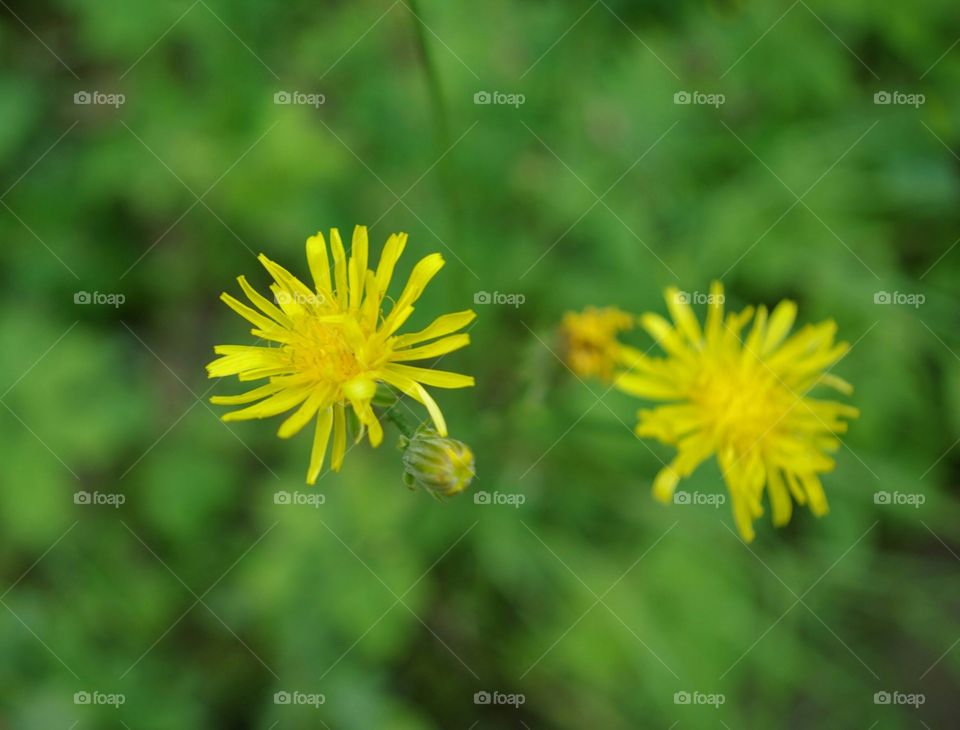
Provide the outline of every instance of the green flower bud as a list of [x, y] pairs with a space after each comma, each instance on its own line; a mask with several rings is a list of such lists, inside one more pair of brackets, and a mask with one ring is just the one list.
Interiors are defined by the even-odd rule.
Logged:
[[420, 487], [438, 498], [452, 496], [466, 490], [475, 476], [475, 465], [473, 453], [467, 445], [460, 441], [439, 436], [433, 429], [420, 429], [410, 438], [402, 437], [400, 445], [403, 451], [402, 460], [404, 467], [404, 483], [411, 488]]

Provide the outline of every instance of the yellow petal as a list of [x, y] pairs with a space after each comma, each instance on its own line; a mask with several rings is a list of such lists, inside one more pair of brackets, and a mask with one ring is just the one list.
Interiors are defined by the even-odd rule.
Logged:
[[689, 358], [692, 354], [683, 340], [679, 335], [663, 317], [649, 312], [640, 317], [640, 324], [657, 342], [667, 353], [679, 358]]
[[[706, 460], [713, 452], [713, 440], [708, 432], [700, 431], [695, 431], [687, 435], [683, 436], [678, 444], [678, 454], [673, 463], [675, 470], [683, 477], [689, 477], [702, 462]], [[689, 426], [683, 426], [676, 429], [681, 432], [686, 432]], [[672, 408], [668, 406], [657, 409]]]
[[206, 365], [210, 377], [222, 377], [230, 375], [238, 375], [252, 371], [261, 371], [265, 369], [284, 371], [288, 366], [285, 356], [276, 348], [251, 346], [221, 345], [214, 348], [214, 352], [224, 356]]
[[347, 266], [345, 250], [338, 229], [334, 228], [330, 232], [330, 240], [334, 261], [334, 277], [336, 288], [335, 294], [339, 305], [341, 309], [345, 308], [348, 302], [347, 297], [348, 293]]
[[702, 333], [698, 322], [689, 304], [684, 297], [683, 293], [676, 287], [670, 287], [666, 289], [665, 298], [672, 317], [678, 328], [686, 337], [691, 344], [699, 345], [702, 340]]
[[332, 294], [332, 289], [330, 276], [329, 263], [326, 244], [322, 232], [308, 238], [306, 244], [306, 252], [308, 263], [315, 286], [319, 292]]
[[240, 276], [237, 280], [246, 295], [252, 303], [269, 317], [287, 328], [291, 327], [291, 321], [281, 309], [260, 294], [249, 284], [244, 276]]
[[653, 487], [653, 496], [658, 500], [664, 503], [669, 503], [678, 484], [680, 476], [670, 465], [660, 470], [654, 480]]
[[373, 272], [368, 270], [366, 274], [365, 287], [364, 286], [365, 297], [361, 305], [360, 312], [360, 319], [369, 330], [376, 330], [378, 321], [380, 314], [380, 303], [379, 298], [375, 295], [376, 289], [375, 276]]
[[340, 404], [336, 404], [333, 409], [334, 419], [334, 424], [331, 468], [335, 471], [339, 471], [342, 465], [345, 452], [346, 440], [346, 421], [345, 417], [344, 406]]
[[[371, 446], [375, 448], [381, 444], [383, 439], [383, 430], [379, 420], [373, 410], [369, 399], [350, 399], [351, 404], [361, 425], [367, 430]], [[358, 440], [363, 436], [362, 431], [358, 436]]]
[[382, 426], [378, 420], [375, 420], [368, 424], [368, 434], [370, 443], [373, 448], [379, 447], [383, 440], [383, 430]]
[[381, 254], [376, 273], [376, 286], [378, 305], [388, 287], [392, 277], [395, 266], [405, 247], [408, 237], [405, 233], [391, 235], [388, 239]]
[[761, 305], [757, 310], [752, 329], [744, 344], [744, 349], [746, 354], [751, 360], [760, 357], [763, 343], [766, 333], [766, 326], [768, 313], [766, 307]]
[[394, 347], [398, 349], [414, 344], [446, 335], [455, 332], [468, 324], [475, 319], [476, 315], [472, 309], [440, 316], [429, 325], [421, 331], [397, 336], [394, 342]]
[[767, 469], [768, 484], [772, 513], [772, 521], [775, 526], [783, 526], [789, 523], [792, 515], [792, 502], [789, 493], [777, 466], [769, 463]]
[[806, 494], [799, 481], [796, 474], [791, 470], [785, 470], [788, 487], [793, 498], [799, 505], [805, 505], [807, 502]]
[[797, 305], [789, 300], [783, 300], [776, 307], [770, 317], [767, 331], [761, 349], [761, 355], [766, 355], [774, 351], [785, 339], [793, 326], [797, 311]]
[[427, 409], [437, 431], [442, 436], [447, 436], [447, 429], [444, 417], [438, 405], [429, 393], [415, 380], [409, 377], [390, 370], [382, 370], [378, 374], [381, 379], [397, 388], [410, 397], [424, 405]]
[[302, 293], [293, 293], [275, 283], [270, 285], [270, 289], [274, 296], [274, 300], [291, 320], [295, 320], [306, 312], [305, 303], [310, 300], [310, 295], [305, 295]]
[[451, 372], [398, 364], [388, 363], [385, 369], [430, 386], [442, 388], [461, 388], [475, 386], [475, 379], [471, 376]]
[[302, 404], [298, 410], [283, 422], [278, 431], [278, 436], [285, 439], [290, 438], [300, 432], [314, 416], [320, 408], [324, 406], [329, 397], [329, 390], [321, 388], [315, 388], [308, 398]]
[[723, 285], [718, 281], [713, 281], [710, 287], [710, 297], [708, 301], [708, 306], [706, 323], [705, 327], [706, 339], [709, 344], [713, 344], [719, 340], [723, 326], [724, 301], [725, 301]]
[[795, 376], [803, 374], [813, 373], [828, 367], [832, 365], [844, 357], [849, 350], [848, 343], [841, 342], [829, 349], [819, 352], [818, 354], [796, 359], [785, 367], [786, 371]]
[[278, 415], [289, 410], [298, 405], [307, 398], [310, 393], [309, 387], [299, 389], [290, 389], [279, 392], [256, 404], [240, 410], [226, 413], [221, 417], [223, 421], [227, 422], [252, 419], [260, 419]]
[[772, 353], [767, 362], [773, 368], [792, 363], [801, 358], [822, 348], [832, 342], [836, 332], [836, 325], [831, 319], [816, 325], [806, 325], [786, 340], [779, 349]]
[[823, 516], [829, 511], [827, 500], [820, 481], [816, 474], [810, 473], [801, 475], [800, 476], [801, 483], [808, 498], [811, 510], [815, 516]]
[[744, 326], [748, 323], [754, 312], [753, 306], [749, 306], [739, 313], [728, 313], [718, 347], [730, 351], [738, 351], [741, 347], [740, 334]]
[[444, 265], [444, 260], [438, 252], [427, 256], [420, 260], [414, 268], [404, 289], [386, 320], [383, 328], [390, 334], [395, 331], [412, 311], [412, 305], [420, 296], [428, 284]]
[[742, 540], [747, 543], [751, 543], [755, 537], [755, 532], [753, 526], [753, 519], [748, 505], [742, 498], [732, 497], [732, 504], [736, 526]]
[[413, 361], [437, 357], [467, 346], [471, 340], [468, 334], [456, 334], [420, 347], [394, 352], [390, 358], [390, 362]]
[[258, 313], [251, 308], [245, 305], [224, 291], [221, 295], [221, 300], [242, 317], [259, 328], [268, 331], [277, 327], [277, 323], [265, 316]]
[[274, 280], [283, 292], [290, 294], [292, 300], [310, 301], [314, 294], [312, 290], [298, 278], [283, 267], [265, 256], [264, 254], [259, 254], [258, 259], [274, 279]]
[[391, 337], [403, 324], [407, 320], [414, 310], [414, 307], [409, 305], [399, 308], [395, 305], [388, 316], [385, 320], [381, 329], [380, 333], [383, 338]]
[[254, 402], [279, 391], [287, 387], [282, 383], [269, 383], [242, 394], [227, 396], [214, 396], [210, 398], [210, 403], [216, 405], [240, 405]]
[[623, 392], [641, 397], [662, 400], [672, 400], [680, 397], [680, 393], [673, 384], [646, 376], [623, 373], [616, 376], [614, 380], [614, 385]]
[[351, 248], [351, 254], [349, 262], [349, 305], [351, 309], [358, 309], [362, 300], [367, 268], [369, 251], [368, 244], [368, 235], [366, 226], [356, 226], [353, 233]]
[[[686, 404], [678, 404], [658, 407], [653, 410], [640, 410], [638, 414], [639, 422], [636, 430], [637, 436], [651, 436], [667, 443], [675, 443], [681, 451], [673, 465], [681, 476], [688, 476], [704, 458], [708, 456], [712, 446], [701, 430], [704, 420], [699, 408]], [[705, 451], [701, 457], [700, 451]]]
[[322, 468], [333, 423], [333, 410], [330, 406], [319, 412], [307, 477], [307, 482], [310, 486], [315, 484]]

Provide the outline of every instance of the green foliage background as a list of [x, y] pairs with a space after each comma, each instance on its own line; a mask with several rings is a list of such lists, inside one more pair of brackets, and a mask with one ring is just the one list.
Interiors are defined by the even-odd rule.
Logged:
[[[950, 727], [960, 672], [958, 480], [960, 424], [958, 88], [957, 5], [946, 0], [912, 3], [564, 2], [337, 2], [4, 0], [0, 14], [0, 277], [0, 534], [0, 728], [313, 728]], [[250, 341], [246, 328], [217, 298], [241, 272], [263, 287], [258, 251], [304, 274], [303, 241], [314, 230], [370, 224], [376, 251], [392, 230], [412, 234], [401, 272], [435, 249], [448, 259], [410, 325], [472, 305], [477, 291], [524, 295], [523, 306], [479, 305], [471, 348], [445, 358], [444, 367], [477, 375], [476, 389], [439, 393], [454, 435], [471, 443], [479, 462], [478, 490], [525, 495], [522, 507], [476, 504], [469, 493], [442, 504], [402, 488], [396, 451], [359, 446], [341, 472], [321, 477], [322, 508], [275, 505], [277, 490], [302, 491], [310, 438], [279, 442], [272, 421], [223, 425], [205, 402], [211, 392], [238, 392], [237, 383], [209, 383], [203, 369], [216, 343]], [[731, 306], [796, 298], [802, 323], [832, 317], [854, 349], [835, 371], [857, 386], [852, 401], [862, 410], [825, 484], [833, 512], [819, 521], [804, 511], [776, 532], [765, 516], [749, 549], [735, 536], [727, 507], [659, 505], [648, 495], [651, 478], [670, 452], [630, 434], [638, 402], [567, 374], [548, 349], [562, 312], [594, 303], [661, 312], [665, 285], [704, 293], [713, 278], [723, 279]], [[321, 709], [274, 704], [275, 691], [324, 693]], [[124, 693], [121, 708], [74, 705], [75, 691]], [[875, 691], [924, 694], [921, 708], [874, 704]], [[281, 90], [325, 94], [321, 107], [274, 105]], [[120, 508], [74, 504], [79, 490], [126, 495]], [[520, 708], [474, 704], [481, 690], [524, 694]], [[725, 94], [722, 107], [673, 103], [682, 90]], [[77, 291], [124, 294], [121, 307], [74, 304]], [[682, 691], [724, 694], [721, 708], [674, 704]], [[524, 94], [521, 107], [473, 104], [479, 91]], [[121, 107], [72, 103], [83, 90], [126, 95]], [[685, 489], [722, 493], [718, 471], [704, 466]], [[924, 295], [922, 307], [874, 304], [878, 291]], [[922, 106], [874, 104], [881, 90], [925, 95]], [[875, 504], [880, 490], [925, 496], [921, 507]]]

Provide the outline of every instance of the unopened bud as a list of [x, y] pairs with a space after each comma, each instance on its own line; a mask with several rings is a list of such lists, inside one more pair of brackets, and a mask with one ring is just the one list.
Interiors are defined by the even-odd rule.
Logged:
[[473, 454], [469, 447], [463, 442], [449, 438], [441, 437], [431, 429], [421, 429], [411, 438], [403, 438], [400, 445], [403, 450], [404, 482], [409, 488], [420, 487], [437, 497], [446, 497], [455, 495], [467, 489], [475, 475], [475, 466]]

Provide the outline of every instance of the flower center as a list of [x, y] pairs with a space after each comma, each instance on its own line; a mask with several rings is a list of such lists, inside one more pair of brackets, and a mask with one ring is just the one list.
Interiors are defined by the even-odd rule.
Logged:
[[796, 400], [796, 396], [777, 381], [772, 374], [758, 368], [741, 368], [738, 363], [733, 366], [715, 368], [704, 372], [698, 380], [691, 398], [703, 411], [715, 438], [721, 443], [732, 448], [739, 453], [745, 453], [766, 437], [770, 436]]
[[361, 373], [363, 369], [356, 356], [355, 348], [350, 346], [341, 325], [318, 321], [313, 318], [306, 318], [298, 324], [296, 341], [290, 345], [289, 350], [293, 366], [298, 372], [312, 376], [318, 382], [340, 384], [349, 380]]

